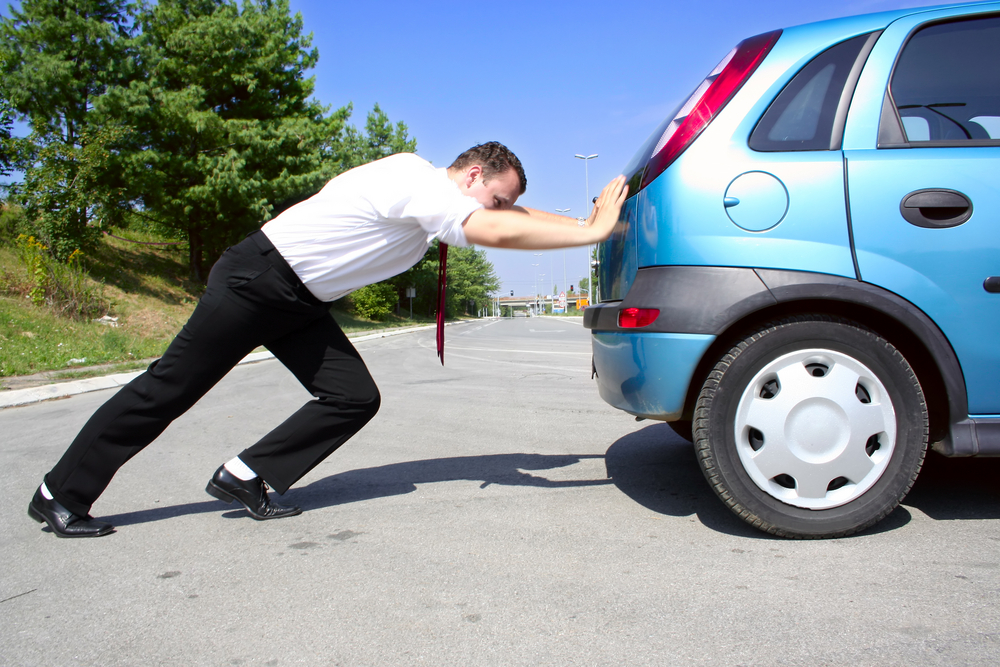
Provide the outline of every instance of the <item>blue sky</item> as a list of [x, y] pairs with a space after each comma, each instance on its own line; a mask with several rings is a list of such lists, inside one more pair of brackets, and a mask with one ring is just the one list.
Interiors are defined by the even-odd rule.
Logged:
[[[438, 2], [291, 0], [292, 12], [300, 12], [321, 56], [315, 71], [317, 99], [333, 107], [354, 103], [353, 122], [360, 126], [376, 101], [393, 121], [404, 120], [418, 145], [418, 153], [438, 166], [447, 166], [464, 148], [493, 139], [507, 144], [523, 161], [529, 188], [518, 203], [543, 210], [570, 208], [570, 215], [583, 215], [587, 199], [584, 163], [573, 155], [600, 155], [588, 163], [590, 197], [619, 173], [642, 142], [734, 45], [745, 38], [768, 30], [847, 15], [938, 4], [933, 0], [848, 0], [840, 3], [793, 0], [706, 0], [691, 2], [632, 0], [628, 3], [522, 1]], [[486, 249], [507, 293], [549, 293], [556, 282], [561, 290], [586, 273], [586, 252], [583, 248], [536, 253]]]
[[[741, 40], [764, 31], [846, 15], [941, 3], [916, 0], [849, 0], [843, 3], [793, 0], [707, 0], [691, 2], [633, 0], [627, 3], [521, 1], [489, 2], [330, 2], [326, 0], [291, 0], [292, 11], [300, 12], [320, 54], [316, 75], [316, 96], [327, 105], [354, 104], [354, 122], [360, 124], [376, 101], [393, 120], [403, 120], [418, 143], [418, 153], [438, 166], [446, 166], [466, 147], [493, 139], [507, 144], [523, 160], [529, 187], [518, 203], [548, 211], [570, 207], [570, 215], [583, 215], [587, 199], [584, 162], [573, 155], [600, 155], [588, 163], [590, 197], [618, 174], [648, 135], [694, 88], [728, 51]], [[537, 283], [542, 294], [577, 283], [588, 267], [585, 249], [533, 252], [486, 249], [507, 293], [532, 294]]]

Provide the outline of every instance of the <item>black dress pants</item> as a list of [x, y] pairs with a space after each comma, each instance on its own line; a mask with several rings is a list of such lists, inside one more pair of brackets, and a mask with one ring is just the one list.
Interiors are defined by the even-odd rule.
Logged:
[[94, 413], [44, 482], [57, 501], [76, 514], [85, 516], [120, 467], [157, 437], [174, 420], [191, 407], [249, 352], [263, 344], [288, 368], [315, 398], [238, 456], [279, 494], [287, 489], [364, 426], [378, 412], [380, 394], [361, 357], [329, 313], [329, 304], [318, 301], [305, 287], [263, 233], [257, 232], [226, 251], [210, 272], [207, 289], [186, 325], [157, 362], [119, 391]]

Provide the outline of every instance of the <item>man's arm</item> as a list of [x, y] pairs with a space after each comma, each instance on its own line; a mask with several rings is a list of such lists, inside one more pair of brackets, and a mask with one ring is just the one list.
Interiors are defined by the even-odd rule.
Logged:
[[535, 220], [540, 220], [553, 223], [580, 226], [577, 218], [569, 217], [557, 214], [521, 206], [515, 205], [510, 210], [523, 213]]
[[605, 187], [597, 201], [586, 226], [580, 228], [575, 219], [518, 207], [508, 210], [480, 209], [472, 213], [464, 224], [465, 237], [470, 243], [483, 246], [516, 249], [551, 249], [587, 245], [601, 242], [608, 238], [617, 222], [628, 191], [624, 177], [619, 176]]

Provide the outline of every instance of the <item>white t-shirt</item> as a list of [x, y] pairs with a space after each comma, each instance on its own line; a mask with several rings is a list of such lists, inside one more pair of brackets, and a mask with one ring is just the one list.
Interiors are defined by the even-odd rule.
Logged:
[[437, 168], [413, 153], [395, 155], [355, 168], [334, 178], [316, 195], [288, 209], [262, 227], [264, 233], [310, 291], [323, 302], [333, 301], [363, 286], [387, 279], [408, 269], [419, 261], [435, 238], [450, 245], [468, 246], [462, 223], [482, 205], [473, 198], [462, 194], [456, 183], [449, 178], [445, 168]]

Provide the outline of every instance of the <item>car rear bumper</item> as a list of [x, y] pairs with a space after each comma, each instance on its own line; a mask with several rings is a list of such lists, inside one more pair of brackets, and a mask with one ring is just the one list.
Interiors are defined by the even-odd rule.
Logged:
[[716, 337], [709, 334], [615, 332], [595, 331], [592, 336], [594, 368], [601, 397], [612, 406], [639, 417], [668, 421], [680, 419], [685, 403], [686, 393], [697, 364]]

